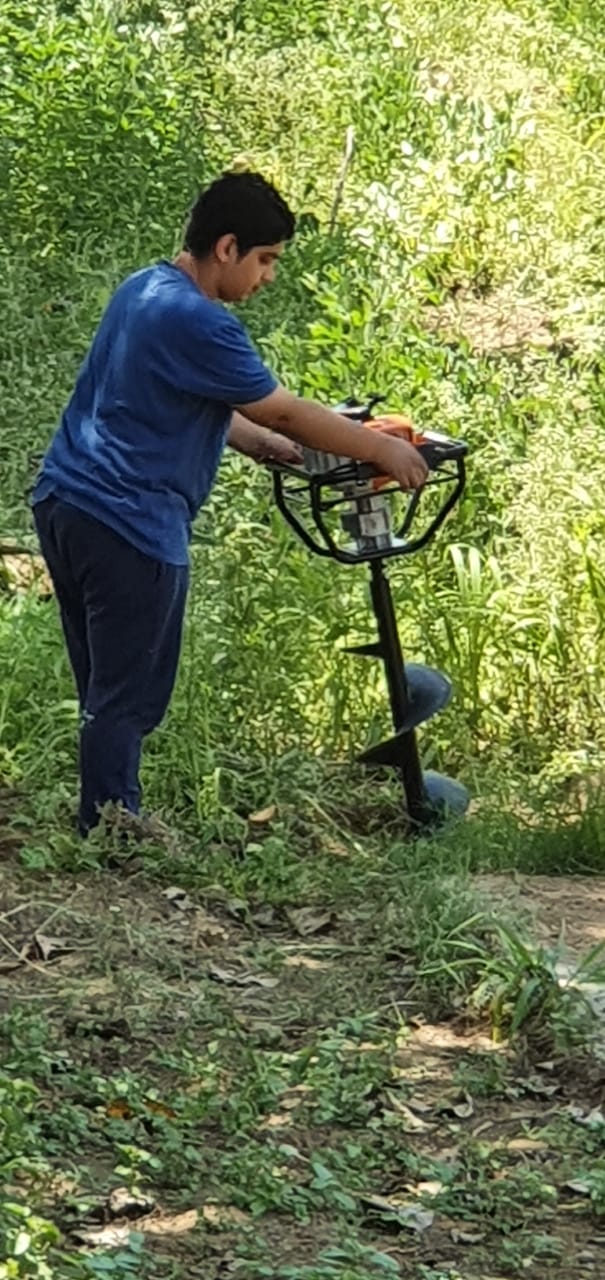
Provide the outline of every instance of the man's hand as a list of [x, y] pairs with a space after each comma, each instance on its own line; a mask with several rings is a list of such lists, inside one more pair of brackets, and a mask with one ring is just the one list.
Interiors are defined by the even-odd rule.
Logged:
[[303, 454], [301, 446], [297, 443], [276, 432], [246, 420], [241, 414], [235, 412], [232, 417], [227, 439], [230, 446], [259, 463], [275, 462], [287, 465], [295, 465], [302, 462]]
[[426, 481], [428, 474], [428, 467], [423, 457], [411, 443], [385, 433], [373, 432], [377, 447], [373, 461], [380, 473], [393, 478], [404, 490], [420, 488]]
[[285, 465], [297, 465], [303, 462], [303, 450], [301, 445], [276, 432], [268, 432], [266, 438], [261, 444], [257, 461], [263, 462], [272, 462]]

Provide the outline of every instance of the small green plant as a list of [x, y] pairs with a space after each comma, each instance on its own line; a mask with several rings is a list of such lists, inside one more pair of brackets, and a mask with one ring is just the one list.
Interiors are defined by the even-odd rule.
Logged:
[[421, 1280], [464, 1280], [464, 1277], [456, 1270], [450, 1270], [446, 1271], [440, 1270], [435, 1270], [421, 1265], [418, 1273]]
[[307, 1089], [307, 1108], [315, 1123], [320, 1124], [336, 1123], [350, 1125], [364, 1125], [373, 1112], [377, 1092], [391, 1079], [392, 1059], [396, 1046], [394, 1033], [376, 1035], [375, 1029], [361, 1020], [341, 1024], [331, 1031], [326, 1031], [318, 1041], [304, 1049], [296, 1056], [292, 1068], [292, 1082]]
[[263, 1262], [255, 1262], [251, 1259], [247, 1261], [248, 1274], [253, 1278], [267, 1277], [267, 1280], [371, 1280], [380, 1280], [384, 1277], [397, 1277], [401, 1275], [401, 1268], [394, 1258], [385, 1253], [368, 1246], [354, 1238], [347, 1243], [322, 1250], [314, 1264], [286, 1266], [274, 1268]]
[[594, 1212], [599, 1216], [605, 1215], [605, 1161], [601, 1158], [596, 1158], [587, 1169], [577, 1171], [573, 1180], [579, 1190], [584, 1194], [588, 1195]]
[[[562, 950], [532, 944], [507, 926], [479, 915], [467, 921], [464, 927], [444, 939], [444, 958], [420, 969], [421, 976], [435, 978], [445, 972], [466, 991], [470, 1006], [489, 1015], [493, 1037], [496, 1042], [519, 1035], [561, 1048], [586, 1047], [594, 1035], [597, 1025], [597, 1018], [588, 993], [591, 985], [605, 983], [605, 967], [602, 961], [604, 946], [598, 943], [571, 972], [565, 963]], [[484, 940], [477, 939], [477, 926], [483, 926]]]
[[536, 1222], [556, 1206], [558, 1198], [557, 1191], [542, 1171], [526, 1168], [505, 1169], [498, 1154], [471, 1144], [464, 1151], [459, 1176], [439, 1196], [436, 1202], [443, 1210], [458, 1218], [478, 1223], [485, 1221], [497, 1221], [501, 1231], [508, 1232], [526, 1226], [530, 1212]]
[[596, 1026], [596, 1016], [582, 987], [587, 982], [605, 979], [605, 970], [602, 963], [603, 944], [596, 946], [576, 969], [573, 978], [562, 966], [562, 956], [558, 950], [529, 944], [509, 929], [501, 925], [497, 929], [498, 951], [487, 963], [485, 973], [472, 995], [472, 1002], [477, 1008], [489, 1010], [493, 1033], [496, 1039], [508, 1034], [514, 1037], [520, 1033], [536, 1038], [551, 1038], [558, 1047], [578, 1047], [587, 1044]]
[[130, 1191], [134, 1194], [140, 1193], [142, 1186], [153, 1178], [154, 1173], [162, 1168], [162, 1161], [150, 1152], [132, 1144], [122, 1143], [116, 1143], [115, 1148], [120, 1158], [120, 1163], [115, 1166], [114, 1172], [118, 1178], [123, 1179]]
[[505, 1095], [511, 1068], [506, 1056], [493, 1052], [487, 1053], [474, 1053], [460, 1063], [454, 1071], [453, 1076], [456, 1086], [466, 1091], [475, 1098], [496, 1098]]
[[49, 1249], [59, 1241], [59, 1233], [54, 1225], [35, 1214], [28, 1205], [5, 1200], [0, 1206], [0, 1280], [16, 1280], [22, 1276], [32, 1280], [53, 1280], [54, 1271], [49, 1260]]
[[81, 1265], [81, 1276], [75, 1276], [73, 1280], [101, 1280], [105, 1277], [114, 1278], [120, 1280], [120, 1276], [137, 1277], [147, 1274], [145, 1263], [144, 1238], [142, 1234], [132, 1231], [129, 1236], [127, 1246], [111, 1253], [99, 1253], [88, 1257]]
[[502, 1261], [506, 1266], [516, 1268], [523, 1274], [533, 1262], [540, 1263], [556, 1263], [561, 1257], [563, 1249], [563, 1242], [555, 1235], [544, 1234], [519, 1231], [510, 1239], [503, 1240], [499, 1253]]

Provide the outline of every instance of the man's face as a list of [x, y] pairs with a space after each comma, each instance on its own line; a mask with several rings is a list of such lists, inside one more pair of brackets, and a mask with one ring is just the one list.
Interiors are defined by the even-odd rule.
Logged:
[[221, 264], [220, 295], [223, 302], [238, 302], [246, 300], [264, 286], [271, 283], [274, 278], [276, 265], [284, 249], [284, 243], [256, 246], [240, 257], [235, 237], [229, 236], [218, 242], [215, 250]]

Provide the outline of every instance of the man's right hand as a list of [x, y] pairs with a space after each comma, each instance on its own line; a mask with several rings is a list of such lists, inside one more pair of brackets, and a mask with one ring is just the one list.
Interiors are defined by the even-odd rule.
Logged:
[[428, 467], [423, 457], [412, 444], [395, 436], [372, 431], [376, 446], [376, 455], [373, 461], [380, 473], [393, 478], [403, 490], [420, 488], [426, 481], [428, 474]]
[[296, 396], [279, 386], [275, 391], [263, 399], [252, 403], [233, 406], [240, 413], [254, 423], [270, 428], [310, 448], [370, 463], [376, 467], [378, 474], [391, 476], [405, 489], [420, 487], [425, 482], [428, 472], [424, 459], [412, 445], [385, 432], [372, 430], [314, 402]]

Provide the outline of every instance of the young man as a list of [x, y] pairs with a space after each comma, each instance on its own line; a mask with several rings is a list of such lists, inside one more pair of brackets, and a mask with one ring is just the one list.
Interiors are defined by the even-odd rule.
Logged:
[[272, 281], [278, 259], [295, 230], [295, 218], [277, 191], [256, 173], [225, 174], [200, 195], [191, 212], [183, 249], [172, 262], [163, 260], [126, 278], [111, 298], [78, 375], [75, 388], [43, 462], [32, 499], [39, 540], [54, 585], [81, 708], [79, 831], [84, 835], [97, 824], [101, 808], [110, 801], [134, 815], [140, 811], [139, 762], [143, 737], [161, 722], [169, 702], [177, 670], [188, 581], [188, 546], [191, 524], [211, 490], [225, 442], [259, 461], [299, 461], [301, 444], [371, 462], [406, 488], [421, 486], [427, 471], [418, 452], [400, 440], [356, 426], [328, 409], [287, 392], [263, 363], [239, 321], [222, 305], [242, 301]]

